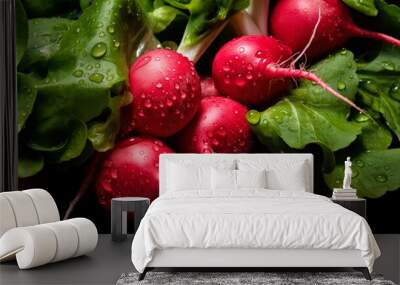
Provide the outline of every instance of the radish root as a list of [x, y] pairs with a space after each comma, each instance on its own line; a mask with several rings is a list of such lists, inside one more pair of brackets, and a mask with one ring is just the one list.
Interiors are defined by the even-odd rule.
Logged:
[[69, 206], [64, 215], [64, 220], [69, 218], [71, 214], [74, 210], [76, 206], [87, 192], [92, 182], [96, 175], [97, 170], [102, 159], [102, 155], [99, 153], [95, 153], [93, 158], [85, 172], [84, 178], [74, 199], [70, 202]]
[[[354, 108], [358, 111], [370, 117], [365, 110], [359, 107], [352, 101], [339, 93], [327, 84], [321, 79], [316, 75], [307, 71], [299, 69], [295, 69], [287, 68], [280, 67], [274, 64], [267, 64], [265, 67], [265, 71], [269, 73], [275, 77], [286, 77], [286, 78], [290, 77], [298, 79], [306, 79], [310, 81], [314, 82], [320, 86], [334, 96]], [[261, 60], [264, 61], [266, 60]]]

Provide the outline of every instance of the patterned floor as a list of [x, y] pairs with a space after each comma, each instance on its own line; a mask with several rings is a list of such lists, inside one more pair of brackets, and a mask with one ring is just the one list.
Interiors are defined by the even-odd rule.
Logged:
[[163, 285], [166, 284], [175, 285], [198, 284], [229, 285], [243, 285], [250, 284], [255, 285], [259, 284], [272, 285], [296, 285], [300, 284], [349, 285], [357, 285], [361, 284], [376, 285], [396, 285], [392, 281], [384, 280], [382, 276], [378, 275], [373, 275], [373, 281], [366, 280], [360, 272], [320, 272], [316, 273], [312, 272], [224, 272], [148, 272], [144, 280], [138, 282], [138, 273], [133, 273], [123, 274], [117, 282], [117, 285], [134, 285], [138, 284], [142, 285], [151, 284]]

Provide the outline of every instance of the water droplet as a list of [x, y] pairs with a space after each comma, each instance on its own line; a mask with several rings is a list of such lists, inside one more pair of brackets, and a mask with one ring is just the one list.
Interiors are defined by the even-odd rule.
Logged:
[[240, 53], [244, 53], [245, 52], [245, 48], [244, 47], [240, 47], [239, 50]]
[[346, 55], [347, 54], [347, 50], [343, 49], [340, 53], [342, 55]]
[[167, 99], [166, 104], [167, 106], [171, 107], [173, 104], [173, 102], [169, 99]]
[[246, 117], [247, 121], [252, 125], [254, 125], [258, 124], [261, 118], [261, 117], [260, 113], [256, 110], [251, 110], [247, 112]]
[[238, 87], [242, 87], [246, 84], [246, 80], [244, 78], [240, 77], [239, 78], [240, 73], [237, 78], [236, 78], [234, 82], [235, 82], [235, 83]]
[[373, 81], [369, 80], [365, 81], [362, 82], [362, 87], [367, 91], [374, 94], [378, 93], [378, 89], [379, 90], [377, 86]]
[[393, 84], [390, 90], [390, 96], [394, 99], [400, 101], [400, 82], [397, 82]]
[[89, 76], [89, 80], [96, 83], [101, 83], [103, 81], [104, 77], [104, 75], [100, 73], [96, 73], [98, 72], [94, 73]]
[[364, 115], [366, 114], [358, 113], [355, 117], [355, 119], [356, 121], [362, 123], [360, 122], [365, 122], [369, 120], [368, 116]]
[[78, 77], [78, 78], [83, 76], [83, 72], [84, 74], [83, 70], [80, 69], [76, 69], [73, 73], [72, 72], [73, 76]]
[[223, 67], [223, 71], [228, 72], [231, 70], [229, 65], [224, 65]]
[[251, 73], [247, 73], [246, 75], [246, 79], [250, 80], [254, 77], [253, 76]]
[[394, 71], [395, 69], [395, 65], [393, 63], [389, 62], [383, 62], [383, 68], [389, 71]]
[[344, 90], [346, 88], [346, 84], [343, 82], [339, 81], [337, 84], [338, 91], [339, 90]]
[[150, 99], [146, 99], [144, 103], [144, 106], [147, 108], [151, 108], [152, 107], [152, 103], [151, 103]]
[[96, 44], [92, 47], [91, 54], [94, 58], [100, 58], [104, 56], [106, 54], [107, 50], [107, 46], [104, 42], [100, 42]]
[[248, 68], [246, 69], [250, 71], [254, 69], [253, 65], [250, 63], [249, 63], [246, 68]]
[[377, 182], [384, 183], [388, 180], [387, 176], [385, 174], [382, 174], [375, 176], [375, 179]]
[[186, 99], [187, 95], [185, 92], [182, 92], [181, 95], [181, 99]]
[[159, 89], [163, 87], [162, 82], [161, 84], [160, 82], [156, 84], [156, 87]]
[[180, 89], [180, 85], [177, 83], [176, 82], [174, 86], [176, 90], [179, 90]]
[[104, 32], [100, 32], [99, 35], [99, 37], [104, 37], [105, 35], [105, 33]]
[[114, 47], [117, 48], [120, 46], [120, 42], [118, 41], [114, 41]]
[[264, 58], [265, 56], [265, 52], [264, 52], [260, 50], [256, 52], [255, 56], [259, 58]]
[[107, 29], [108, 33], [113, 34], [114, 34], [115, 30], [113, 26], [108, 26]]

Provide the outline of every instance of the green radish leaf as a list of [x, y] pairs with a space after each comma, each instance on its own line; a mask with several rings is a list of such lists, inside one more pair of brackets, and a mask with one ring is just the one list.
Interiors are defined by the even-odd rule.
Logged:
[[91, 142], [94, 148], [99, 151], [106, 151], [112, 148], [117, 134], [120, 127], [120, 108], [128, 103], [126, 102], [132, 97], [127, 92], [125, 96], [119, 96], [111, 98], [109, 106], [110, 110], [110, 114], [107, 119], [103, 122], [97, 122], [90, 126], [88, 133], [88, 138]]
[[28, 131], [30, 135], [25, 144], [30, 148], [34, 150], [45, 152], [52, 152], [60, 150], [67, 144], [68, 140], [68, 121], [64, 117], [60, 116], [54, 116], [42, 122], [31, 127]]
[[[400, 188], [400, 176], [398, 172], [400, 168], [400, 149], [396, 148], [397, 149], [379, 150], [364, 152], [352, 156], [353, 166], [352, 186], [357, 189], [357, 193], [360, 197], [377, 198], [381, 197], [388, 191], [394, 191]], [[344, 167], [343, 163], [345, 156], [352, 152], [348, 151], [347, 153], [343, 153], [337, 157], [338, 164], [335, 168], [334, 171], [324, 176], [326, 182], [330, 188], [340, 188], [342, 184], [344, 174]]]
[[18, 171], [18, 175], [20, 178], [24, 178], [29, 177], [35, 175], [41, 171], [43, 169], [44, 165], [44, 161], [43, 157], [41, 153], [32, 151], [28, 149], [23, 149], [19, 151]]
[[400, 36], [400, 5], [392, 4], [388, 4], [386, 1], [382, 0], [375, 0], [377, 8], [378, 8], [379, 12], [377, 19], [376, 24], [379, 28], [395, 36]]
[[[375, 116], [376, 122], [374, 122], [364, 114], [357, 114], [353, 120], [362, 127], [362, 132], [359, 136], [358, 139], [365, 150], [375, 150], [388, 149], [392, 142], [392, 135], [390, 131], [386, 127], [379, 123], [378, 119], [379, 119], [381, 115]], [[368, 112], [371, 114], [371, 111]]]
[[53, 162], [62, 162], [71, 160], [80, 156], [84, 149], [86, 145], [87, 139], [87, 129], [86, 124], [78, 120], [72, 120], [69, 124], [68, 129], [69, 127], [70, 136], [67, 141], [67, 142], [63, 148], [56, 152], [49, 153], [49, 159]]
[[22, 0], [23, 3], [26, 10], [27, 15], [31, 18], [42, 17], [46, 17], [64, 14], [74, 9], [79, 7], [79, 0]]
[[400, 138], [400, 47], [384, 46], [376, 57], [372, 61], [365, 63], [360, 63], [358, 69], [358, 76], [362, 81], [358, 92], [360, 100], [367, 106], [377, 112], [381, 113], [390, 129]]
[[[79, 20], [75, 21], [62, 37], [58, 50], [48, 62], [48, 74], [46, 78], [36, 80], [36, 86], [38, 90], [38, 95], [36, 107], [32, 115], [33, 124], [38, 128], [52, 118], [61, 116], [65, 121], [78, 120], [87, 123], [97, 119], [112, 104], [112, 96], [120, 94], [124, 87], [127, 79], [129, 55], [132, 53], [130, 40], [136, 40], [131, 35], [135, 30], [135, 23], [134, 15], [129, 15], [125, 0], [98, 0], [85, 9]], [[108, 147], [113, 147], [111, 142]], [[119, 130], [115, 129], [115, 133]]]
[[57, 52], [60, 47], [60, 43], [65, 32], [69, 30], [74, 22], [75, 21], [63, 18], [39, 18], [35, 19], [29, 20], [29, 36], [27, 48], [19, 67], [28, 68], [33, 64], [38, 63], [45, 63], [47, 66], [47, 61]]
[[17, 107], [18, 108], [17, 113], [17, 128], [19, 133], [24, 126], [26, 121], [31, 113], [33, 109], [36, 98], [37, 93], [36, 89], [34, 85], [34, 81], [28, 76], [19, 72], [17, 76], [18, 97], [17, 102], [18, 102]]
[[[317, 144], [332, 151], [343, 149], [351, 144], [361, 132], [361, 126], [346, 119], [350, 110], [348, 106], [321, 88], [305, 80], [301, 80], [299, 87], [291, 91], [291, 95], [283, 99], [263, 112], [259, 113], [253, 110], [248, 113], [247, 119], [260, 141], [265, 143], [283, 140], [290, 147], [296, 149], [303, 149], [309, 144]], [[356, 66], [351, 51], [342, 51], [324, 60], [312, 67], [311, 70], [331, 86], [348, 98], [353, 100], [357, 91], [358, 79], [356, 72]]]
[[159, 33], [165, 30], [180, 16], [187, 18], [187, 22], [180, 46], [187, 47], [194, 45], [207, 36], [213, 27], [218, 24], [229, 16], [237, 11], [245, 9], [250, 4], [248, 0], [233, 1], [233, 0], [222, 1], [208, 0], [189, 0], [185, 1], [177, 0], [136, 0], [137, 4], [148, 23], [155, 33]]
[[28, 39], [28, 23], [26, 14], [23, 5], [22, 5], [20, 0], [16, 0], [15, 4], [16, 14], [16, 63], [18, 64], [22, 58], [24, 54], [27, 45]]
[[378, 10], [375, 5], [375, 1], [373, 0], [342, 0], [346, 5], [358, 11], [359, 12], [368, 16], [377, 16], [378, 14]]

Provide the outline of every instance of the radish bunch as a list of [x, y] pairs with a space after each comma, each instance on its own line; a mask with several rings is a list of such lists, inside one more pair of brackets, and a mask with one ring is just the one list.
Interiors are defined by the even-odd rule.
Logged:
[[383, 41], [400, 47], [400, 40], [394, 38], [384, 34], [366, 30], [356, 26], [352, 20], [349, 8], [340, 0], [280, 0], [274, 8], [272, 12], [270, 24], [272, 35], [286, 45], [292, 48], [293, 52], [300, 52], [306, 47], [309, 40], [317, 23], [319, 23], [315, 34], [312, 40], [311, 44], [306, 51], [307, 58], [311, 59], [315, 59], [320, 57], [343, 46], [348, 40], [354, 37], [364, 37]]

